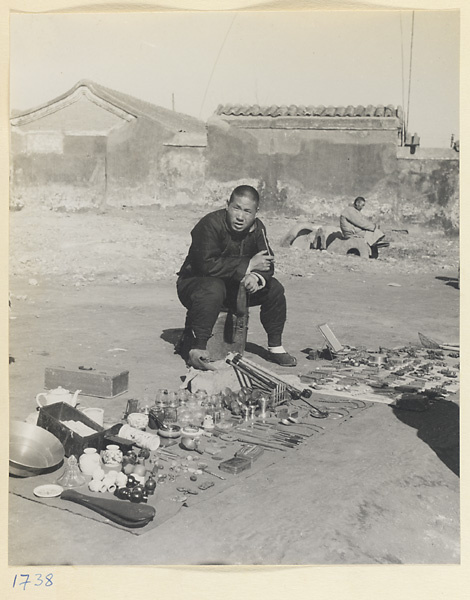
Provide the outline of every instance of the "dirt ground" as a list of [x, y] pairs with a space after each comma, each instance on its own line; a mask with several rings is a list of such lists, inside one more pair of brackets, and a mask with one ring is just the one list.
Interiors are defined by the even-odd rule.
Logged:
[[[395, 411], [386, 405], [376, 403], [330, 432], [306, 443], [286, 458], [206, 501], [179, 513], [159, 527], [139, 537], [99, 523], [9, 494], [9, 564], [23, 564], [163, 564], [281, 564], [458, 563], [460, 559], [459, 490], [459, 403], [456, 395], [424, 412]], [[35, 408], [35, 395], [44, 389], [44, 368], [61, 363], [130, 370], [129, 394], [110, 400], [87, 399], [89, 405], [102, 405], [108, 419], [120, 418], [128, 397], [152, 398], [158, 388], [176, 389], [186, 368], [180, 357], [173, 353], [173, 342], [184, 321], [184, 311], [175, 295], [175, 275], [189, 245], [189, 229], [208, 208], [195, 210], [125, 209], [100, 213], [64, 213], [27, 208], [11, 214], [10, 313], [10, 352], [15, 361], [10, 366], [10, 418], [24, 420]], [[316, 325], [327, 321], [342, 343], [374, 349], [419, 343], [417, 331], [444, 342], [459, 342], [459, 293], [455, 286], [458, 268], [458, 241], [433, 231], [412, 230], [409, 234], [389, 234], [392, 247], [382, 250], [378, 260], [333, 256], [325, 252], [279, 248], [279, 241], [295, 220], [282, 215], [263, 215], [276, 256], [278, 277], [286, 288], [289, 314], [283, 343], [299, 360], [295, 373], [311, 370], [312, 364], [300, 350], [324, 345]], [[257, 352], [266, 343], [255, 309], [250, 314], [250, 358], [266, 365]], [[46, 532], [54, 531], [54, 544], [44, 544]]]

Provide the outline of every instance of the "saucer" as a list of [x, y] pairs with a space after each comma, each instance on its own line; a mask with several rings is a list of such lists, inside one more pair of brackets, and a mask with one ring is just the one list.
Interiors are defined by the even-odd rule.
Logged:
[[64, 489], [60, 485], [52, 484], [44, 484], [34, 488], [33, 492], [35, 496], [43, 498], [50, 498], [60, 496]]

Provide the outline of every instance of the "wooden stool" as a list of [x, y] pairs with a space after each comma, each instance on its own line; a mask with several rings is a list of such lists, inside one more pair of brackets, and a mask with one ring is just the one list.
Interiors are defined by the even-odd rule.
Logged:
[[240, 284], [237, 297], [236, 307], [235, 311], [228, 309], [223, 309], [220, 313], [213, 329], [212, 335], [208, 342], [207, 349], [212, 360], [222, 360], [231, 352], [243, 354], [245, 348], [248, 329], [248, 320], [249, 314], [247, 297], [247, 293], [244, 285]]

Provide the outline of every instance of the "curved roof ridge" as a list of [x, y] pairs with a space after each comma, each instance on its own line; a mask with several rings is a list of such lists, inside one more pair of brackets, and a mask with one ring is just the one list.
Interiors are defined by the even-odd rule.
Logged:
[[144, 117], [165, 125], [176, 132], [183, 131], [201, 133], [205, 132], [205, 123], [195, 117], [157, 106], [151, 103], [101, 85], [89, 79], [81, 79], [70, 89], [64, 93], [34, 108], [15, 113], [11, 120], [23, 119], [34, 120], [34, 113], [44, 112], [49, 108], [52, 113], [61, 109], [68, 98], [74, 95], [80, 88], [84, 87], [93, 95], [117, 109], [135, 117]]

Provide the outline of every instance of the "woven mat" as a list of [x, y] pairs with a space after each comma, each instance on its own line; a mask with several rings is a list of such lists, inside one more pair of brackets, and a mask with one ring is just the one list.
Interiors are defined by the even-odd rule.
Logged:
[[[33, 490], [39, 485], [55, 483], [64, 471], [64, 466], [54, 472], [39, 476], [25, 478], [9, 477], [9, 493], [56, 509], [62, 510], [112, 526], [138, 536], [154, 529], [178, 513], [182, 507], [190, 507], [209, 499], [273, 464], [300, 448], [301, 444], [295, 448], [282, 451], [265, 451], [252, 465], [250, 469], [234, 475], [220, 471], [217, 462], [194, 452], [189, 453], [176, 445], [169, 448], [181, 457], [191, 457], [194, 461], [188, 461], [188, 465], [202, 461], [209, 465], [208, 470], [226, 478], [222, 480], [207, 473], [199, 474], [196, 483], [189, 479], [190, 473], [184, 473], [177, 477], [175, 481], [157, 485], [154, 495], [149, 496], [148, 503], [156, 509], [155, 518], [142, 528], [127, 528], [110, 520], [86, 507], [60, 498], [39, 498], [34, 495]], [[368, 405], [351, 407], [345, 398], [330, 398], [333, 403], [329, 408], [348, 406], [348, 414], [344, 417], [334, 417], [326, 419], [310, 419], [309, 423], [319, 425], [322, 429], [315, 430], [293, 425], [286, 430], [294, 434], [300, 432], [306, 436], [303, 443], [311, 444], [317, 436], [328, 432], [370, 406]], [[130, 502], [117, 499], [109, 493], [91, 493], [86, 485], [74, 489], [90, 497], [114, 499], [118, 502]], [[243, 444], [239, 442], [227, 442], [225, 448], [221, 453], [222, 459], [231, 458]], [[215, 485], [203, 491], [198, 487], [206, 482], [211, 482]], [[177, 488], [189, 489], [198, 493], [194, 494], [179, 492]], [[243, 436], [243, 432], [237, 429], [229, 433]], [[322, 409], [328, 407], [328, 404], [320, 405]]]
[[[157, 486], [154, 494], [149, 496], [148, 503], [156, 509], [156, 517], [145, 526], [140, 528], [128, 528], [112, 521], [84, 506], [68, 501], [64, 501], [60, 497], [50, 498], [42, 498], [34, 495], [34, 490], [37, 486], [55, 483], [64, 471], [64, 466], [55, 472], [40, 476], [24, 478], [10, 477], [9, 488], [10, 493], [41, 504], [54, 508], [67, 511], [129, 532], [135, 535], [141, 535], [157, 527], [178, 513], [183, 506], [188, 507], [199, 503], [220, 493], [245, 478], [269, 466], [281, 458], [286, 453], [280, 452], [266, 452], [253, 464], [251, 469], [235, 475], [219, 472], [215, 462], [210, 465], [211, 471], [216, 472], [227, 479], [220, 480], [208, 474], [199, 475], [197, 482], [192, 482], [188, 477], [178, 477], [174, 483], [167, 483]], [[73, 489], [89, 497], [112, 499], [118, 502], [130, 502], [125, 500], [119, 500], [110, 493], [96, 493], [90, 492], [86, 484]], [[201, 490], [197, 487], [205, 482], [211, 482], [215, 484], [206, 490]], [[192, 490], [198, 494], [188, 494], [180, 492], [175, 488], [184, 488]], [[232, 451], [222, 458], [229, 458], [233, 455]], [[242, 445], [237, 444], [237, 450]]]

